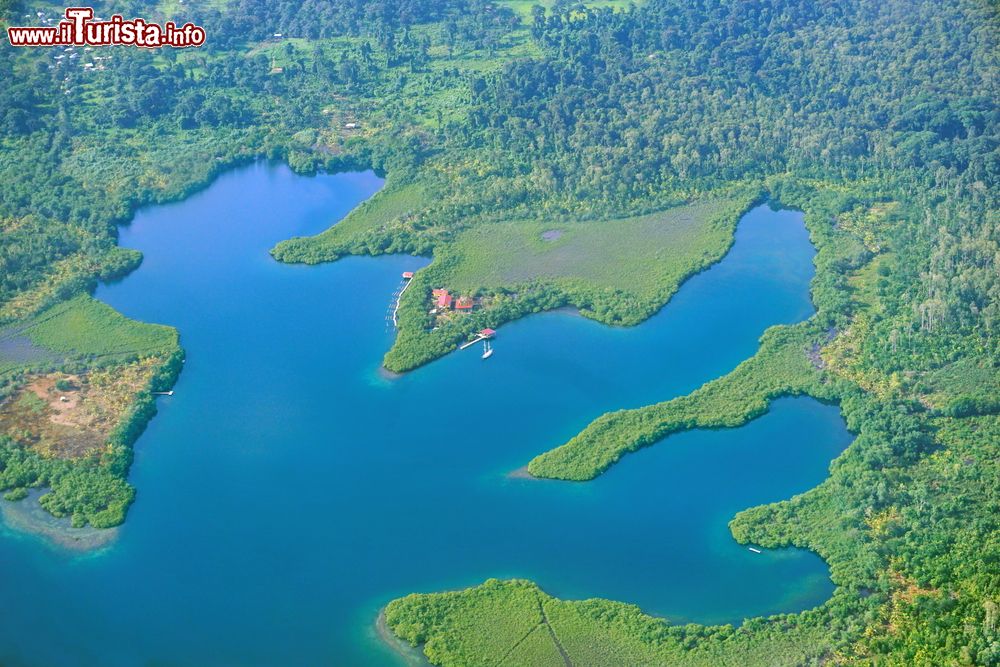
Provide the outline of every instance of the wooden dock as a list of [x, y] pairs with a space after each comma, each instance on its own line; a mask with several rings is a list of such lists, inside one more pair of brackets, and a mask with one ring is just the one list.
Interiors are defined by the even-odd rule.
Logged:
[[487, 340], [490, 336], [480, 335], [475, 339], [461, 345], [459, 349], [463, 350], [468, 348], [483, 340]]
[[395, 305], [392, 314], [392, 320], [393, 326], [398, 328], [398, 317], [397, 317], [401, 299], [403, 294], [411, 283], [413, 279], [406, 279], [406, 281], [402, 288], [396, 296]]
[[412, 273], [407, 272], [403, 274], [403, 281], [399, 288], [392, 294], [392, 300], [387, 310], [385, 319], [386, 325], [386, 329], [388, 332], [390, 324], [393, 329], [398, 328], [398, 312], [400, 305], [400, 301], [402, 296], [412, 281]]
[[481, 341], [491, 339], [495, 336], [496, 332], [495, 330], [487, 328], [479, 332], [476, 338], [461, 345], [458, 349], [463, 350]]

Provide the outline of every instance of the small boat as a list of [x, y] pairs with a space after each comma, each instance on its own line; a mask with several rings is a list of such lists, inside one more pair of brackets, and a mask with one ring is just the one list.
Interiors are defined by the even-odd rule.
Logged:
[[753, 547], [748, 547], [748, 549], [752, 552], [757, 554], [761, 554], [762, 552], [761, 550]]
[[484, 351], [482, 355], [482, 359], [488, 359], [493, 353], [493, 349], [490, 344], [488, 340], [484, 340]]

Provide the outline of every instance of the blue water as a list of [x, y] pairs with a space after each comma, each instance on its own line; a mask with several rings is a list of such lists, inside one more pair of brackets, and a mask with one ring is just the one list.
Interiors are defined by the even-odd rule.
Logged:
[[392, 340], [383, 319], [401, 272], [427, 264], [414, 257], [353, 258], [315, 267], [278, 265], [266, 251], [281, 238], [319, 232], [381, 187], [373, 173], [298, 177], [284, 167], [259, 164], [229, 173], [184, 202], [141, 210], [121, 235], [121, 244], [144, 251], [144, 264], [124, 281], [99, 288], [97, 296], [131, 317], [178, 326], [188, 357], [174, 396], [159, 400], [160, 412], [138, 442], [130, 479], [139, 495], [118, 535], [104, 550], [80, 556], [9, 528], [0, 535], [0, 663], [7, 665], [383, 665], [399, 661], [377, 638], [372, 624], [381, 605], [401, 594], [469, 586], [491, 577], [529, 577], [553, 595], [568, 598], [600, 596], [631, 602], [674, 621], [737, 622], [747, 616], [805, 609], [823, 602], [833, 591], [826, 566], [815, 554], [793, 549], [754, 555], [733, 541], [725, 525], [739, 509], [792, 496], [819, 483], [850, 437], [836, 410], [807, 399], [778, 400], [769, 414], [738, 430], [686, 432], [629, 457], [590, 484], [508, 478], [537, 453], [562, 443], [606, 410], [645, 404], [688, 392], [752, 355], [766, 326], [802, 320], [812, 312], [808, 294], [813, 252], [799, 213], [757, 207], [740, 222], [734, 247], [721, 263], [688, 281], [664, 311], [639, 327], [615, 329], [564, 312], [535, 316], [501, 327], [492, 360], [482, 362], [477, 350], [454, 354], [396, 380], [385, 379], [377, 370]]

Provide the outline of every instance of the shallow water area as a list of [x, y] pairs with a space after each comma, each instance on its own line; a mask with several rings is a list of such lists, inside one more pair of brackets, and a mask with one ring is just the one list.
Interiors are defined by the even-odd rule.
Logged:
[[7, 529], [0, 535], [0, 664], [45, 666], [406, 664], [406, 659], [380, 639], [375, 623], [380, 608], [397, 596], [475, 585], [490, 577], [531, 578], [553, 595], [568, 598], [605, 597], [630, 602], [675, 621], [738, 622], [744, 617], [810, 608], [825, 601], [834, 589], [822, 559], [801, 549], [753, 553], [733, 541], [726, 524], [740, 509], [789, 497], [817, 485], [851, 437], [836, 409], [807, 399], [778, 400], [769, 414], [740, 429], [684, 433], [628, 457], [593, 483], [567, 483], [511, 477], [536, 454], [563, 443], [604, 411], [647, 404], [689, 392], [752, 356], [766, 327], [803, 320], [813, 312], [808, 295], [814, 253], [799, 213], [757, 207], [743, 217], [732, 249], [722, 262], [686, 282], [668, 306], [637, 328], [611, 328], [566, 312], [545, 313], [499, 327], [492, 358], [483, 361], [477, 347], [392, 379], [380, 372], [380, 361], [394, 339], [384, 320], [403, 271], [419, 270], [429, 260], [403, 256], [349, 258], [318, 266], [282, 265], [267, 250], [286, 237], [319, 233], [382, 186], [372, 172], [301, 177], [280, 166], [261, 163], [229, 172], [183, 202], [143, 209], [121, 233], [121, 244], [144, 252], [142, 267], [117, 284], [100, 286], [96, 296], [132, 318], [177, 326], [188, 359], [172, 396], [158, 398], [159, 412], [137, 444], [130, 478], [138, 497], [114, 540], [84, 557]]
[[69, 518], [57, 518], [45, 510], [39, 503], [39, 499], [46, 491], [42, 489], [30, 489], [26, 498], [16, 501], [0, 500], [0, 512], [3, 518], [2, 530], [5, 537], [28, 539], [36, 537], [52, 546], [78, 552], [92, 552], [108, 545], [117, 537], [119, 530], [115, 528], [109, 529], [97, 529], [90, 527], [73, 527]]

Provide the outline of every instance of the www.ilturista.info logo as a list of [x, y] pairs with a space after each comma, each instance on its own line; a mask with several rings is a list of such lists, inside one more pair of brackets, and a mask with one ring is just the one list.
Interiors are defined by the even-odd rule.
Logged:
[[126, 20], [120, 15], [113, 15], [110, 20], [94, 20], [94, 9], [87, 7], [70, 7], [65, 10], [65, 18], [55, 26], [21, 27], [7, 27], [9, 42], [14, 46], [97, 46], [122, 45], [146, 48], [202, 46], [207, 35], [202, 27], [189, 23], [179, 26], [172, 22], [166, 22], [163, 26], [138, 18]]

